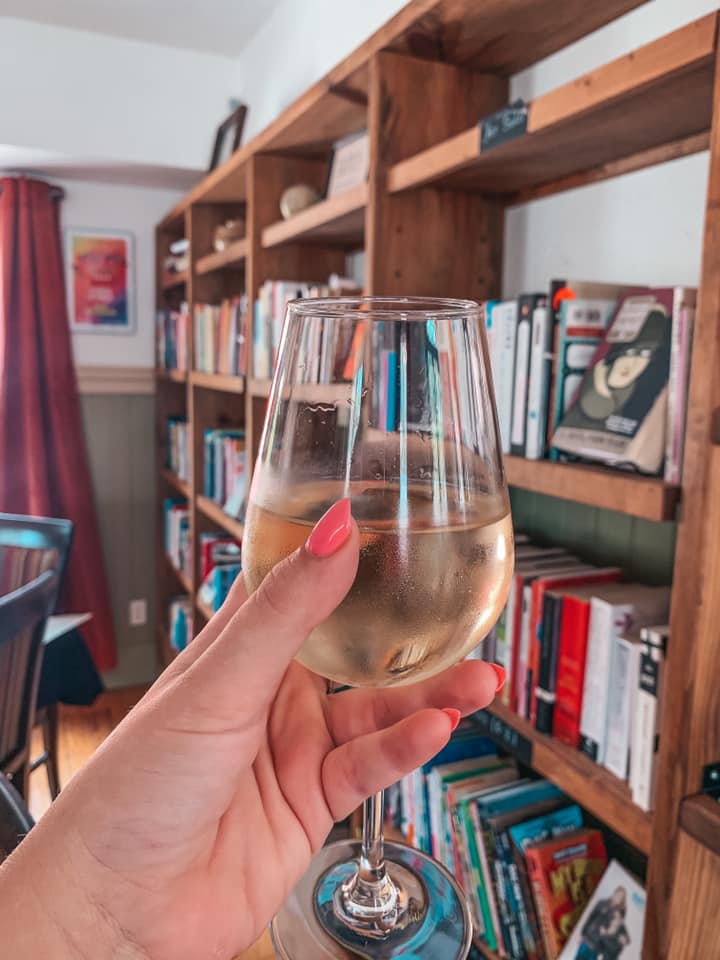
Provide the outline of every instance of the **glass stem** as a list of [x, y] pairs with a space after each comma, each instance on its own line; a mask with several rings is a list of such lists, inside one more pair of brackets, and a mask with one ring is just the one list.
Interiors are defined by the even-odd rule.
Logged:
[[359, 863], [359, 876], [368, 883], [379, 883], [383, 881], [386, 875], [384, 859], [383, 836], [383, 827], [384, 791], [380, 791], [363, 802], [363, 820], [361, 853]]

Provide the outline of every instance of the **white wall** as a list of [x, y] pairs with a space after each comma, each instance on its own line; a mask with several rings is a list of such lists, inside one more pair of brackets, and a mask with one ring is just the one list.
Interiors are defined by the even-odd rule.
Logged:
[[[550, 277], [565, 274], [569, 277], [650, 283], [697, 283], [700, 264], [702, 216], [707, 182], [707, 154], [701, 155], [510, 210], [507, 217], [503, 283], [506, 296], [534, 288], [545, 289]], [[251, 134], [266, 126], [279, 112], [401, 8], [400, 0], [370, 0], [352, 5], [331, 0], [284, 0], [242, 53], [238, 68], [239, 96], [249, 103]], [[513, 79], [511, 95], [533, 98], [717, 8], [717, 0], [654, 0]]]
[[247, 135], [252, 136], [266, 126], [290, 103], [350, 53], [406, 4], [406, 0], [290, 0], [282, 0], [239, 56], [235, 77], [238, 96], [250, 106], [247, 122]]
[[235, 61], [231, 59], [10, 18], [0, 18], [0, 143], [47, 150], [71, 157], [207, 169], [215, 127], [227, 114], [228, 99], [238, 94], [234, 87]]
[[60, 183], [66, 192], [62, 205], [62, 226], [129, 231], [134, 235], [136, 331], [132, 334], [73, 333], [73, 345], [76, 363], [81, 365], [150, 367], [154, 365], [155, 265], [154, 238], [154, 226], [180, 198], [180, 194], [173, 191], [68, 180]]

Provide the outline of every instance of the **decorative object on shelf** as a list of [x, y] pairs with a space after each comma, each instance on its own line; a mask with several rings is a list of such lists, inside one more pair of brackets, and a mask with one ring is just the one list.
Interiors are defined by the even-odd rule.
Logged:
[[217, 252], [222, 252], [232, 243], [243, 238], [246, 232], [246, 222], [244, 218], [229, 219], [216, 227], [213, 236], [213, 249]]
[[247, 105], [235, 101], [238, 105], [234, 108], [232, 113], [221, 123], [217, 130], [214, 143], [209, 169], [210, 172], [226, 161], [240, 146], [247, 110]]
[[499, 146], [511, 140], [526, 134], [528, 121], [528, 105], [523, 99], [517, 99], [500, 110], [480, 120], [481, 140], [481, 151], [486, 152], [494, 147]]
[[329, 198], [339, 195], [367, 181], [369, 172], [369, 132], [365, 130], [359, 133], [352, 134], [338, 141], [334, 145], [325, 195]]
[[318, 191], [311, 186], [304, 184], [296, 184], [287, 188], [283, 193], [280, 199], [280, 210], [282, 217], [286, 220], [297, 214], [320, 201], [321, 197]]
[[69, 228], [65, 232], [65, 260], [68, 307], [71, 329], [78, 332], [95, 332], [128, 334], [135, 331], [133, 234], [125, 232]]
[[166, 276], [169, 279], [175, 274], [183, 273], [189, 268], [189, 242], [185, 237], [170, 244], [168, 255], [164, 258], [163, 265]]

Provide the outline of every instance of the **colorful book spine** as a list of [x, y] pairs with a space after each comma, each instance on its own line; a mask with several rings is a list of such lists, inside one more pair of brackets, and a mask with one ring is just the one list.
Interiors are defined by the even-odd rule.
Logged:
[[664, 478], [667, 483], [676, 484], [681, 483], [686, 420], [687, 404], [696, 302], [696, 290], [679, 287], [674, 290], [671, 350], [668, 394]]
[[525, 456], [529, 459], [542, 459], [545, 454], [550, 384], [552, 372], [552, 350], [553, 330], [552, 313], [545, 303], [534, 308], [532, 319], [530, 367], [528, 389]]

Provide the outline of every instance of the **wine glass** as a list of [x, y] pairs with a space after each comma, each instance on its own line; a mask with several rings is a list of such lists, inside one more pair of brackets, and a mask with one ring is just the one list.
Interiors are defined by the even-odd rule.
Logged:
[[[243, 546], [243, 569], [249, 589], [254, 591], [271, 569], [306, 540], [314, 524], [335, 501], [348, 496], [361, 533], [358, 574], [344, 602], [308, 638], [296, 657], [304, 666], [339, 686], [382, 687], [417, 682], [457, 663], [489, 633], [505, 603], [513, 564], [513, 536], [480, 306], [468, 301], [409, 298], [297, 300], [288, 305], [259, 453], [249, 497]], [[472, 935], [467, 903], [455, 879], [429, 856], [402, 844], [382, 842], [382, 792], [365, 802], [362, 844], [344, 841], [323, 847], [270, 927], [277, 953], [288, 960], [355, 957], [448, 960], [466, 957]]]

